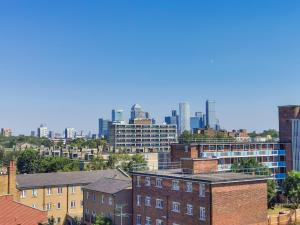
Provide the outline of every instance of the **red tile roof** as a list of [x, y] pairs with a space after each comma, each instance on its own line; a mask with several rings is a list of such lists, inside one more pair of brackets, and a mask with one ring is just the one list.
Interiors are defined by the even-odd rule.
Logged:
[[14, 201], [12, 196], [10, 195], [6, 195], [4, 196], [0, 196], [0, 224], [3, 225], [37, 225], [40, 223], [47, 222], [47, 213], [43, 211], [36, 209], [30, 207]]

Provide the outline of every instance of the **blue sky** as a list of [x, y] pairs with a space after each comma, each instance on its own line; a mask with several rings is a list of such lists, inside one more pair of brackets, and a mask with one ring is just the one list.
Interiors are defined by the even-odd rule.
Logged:
[[223, 128], [246, 128], [250, 130], [259, 130], [278, 127], [277, 116], [277, 106], [285, 104], [300, 104], [300, 2], [275, 0], [228, 1], [176, 1], [153, 0], [137, 1], [72, 1], [55, 0], [51, 1], [25, 1], [5, 0], [0, 2], [0, 92], [1, 98], [0, 127], [11, 127], [15, 132], [28, 134], [41, 123], [47, 123], [50, 130], [60, 131], [69, 125], [79, 130], [97, 131], [97, 117], [110, 117], [111, 108], [123, 108], [128, 114], [132, 104], [139, 103], [159, 121], [182, 101], [190, 102], [192, 111], [203, 111], [205, 99], [214, 99], [217, 103], [217, 115]]

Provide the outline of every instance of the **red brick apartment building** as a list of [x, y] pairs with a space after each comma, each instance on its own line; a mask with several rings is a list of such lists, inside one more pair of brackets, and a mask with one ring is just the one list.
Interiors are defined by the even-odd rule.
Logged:
[[141, 171], [132, 173], [133, 203], [133, 224], [136, 225], [263, 225], [267, 224], [267, 177], [239, 173], [223, 172], [217, 172], [218, 167], [218, 163], [216, 159], [196, 159], [186, 158], [182, 160], [182, 168], [153, 171]]

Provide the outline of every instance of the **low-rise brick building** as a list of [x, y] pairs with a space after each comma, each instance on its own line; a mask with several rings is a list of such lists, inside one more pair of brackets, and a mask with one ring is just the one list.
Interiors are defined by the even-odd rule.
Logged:
[[202, 225], [265, 225], [267, 222], [267, 178], [263, 176], [259, 176], [239, 173], [227, 172], [218, 172], [218, 165], [216, 159], [205, 160], [203, 159], [184, 159], [182, 164], [185, 168], [181, 168], [152, 171], [138, 171], [132, 172], [133, 204], [133, 225], [193, 225], [197, 224]]

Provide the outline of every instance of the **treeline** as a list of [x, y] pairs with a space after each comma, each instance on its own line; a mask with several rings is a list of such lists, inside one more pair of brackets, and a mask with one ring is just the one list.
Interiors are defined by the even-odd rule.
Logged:
[[273, 129], [268, 129], [270, 130], [264, 130], [263, 132], [259, 133], [257, 133], [254, 131], [248, 134], [249, 136], [249, 137], [253, 138], [261, 136], [259, 137], [267, 137], [269, 135], [273, 138], [278, 138], [279, 136], [279, 132], [277, 130]]
[[231, 137], [230, 137], [223, 132], [221, 132], [215, 131], [214, 134], [210, 135], [204, 134], [199, 134], [195, 133], [195, 134], [188, 131], [184, 131], [179, 137], [179, 140], [182, 141], [187, 141], [198, 140], [210, 138], [215, 139], [225, 139], [232, 140], [235, 138]]

